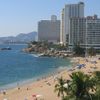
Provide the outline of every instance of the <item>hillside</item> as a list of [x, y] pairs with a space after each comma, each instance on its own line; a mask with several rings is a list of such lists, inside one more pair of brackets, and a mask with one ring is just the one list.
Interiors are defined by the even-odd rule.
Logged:
[[32, 32], [28, 33], [27, 34], [25, 33], [21, 33], [16, 36], [12, 36], [4, 37], [0, 37], [0, 43], [27, 43], [31, 41], [37, 41], [37, 32]]

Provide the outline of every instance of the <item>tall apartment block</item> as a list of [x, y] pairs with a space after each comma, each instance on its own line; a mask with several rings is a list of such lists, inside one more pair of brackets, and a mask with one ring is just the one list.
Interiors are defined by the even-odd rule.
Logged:
[[95, 16], [91, 16], [87, 17], [86, 22], [86, 43], [87, 47], [93, 47], [97, 49], [100, 49], [100, 18], [97, 17], [97, 15], [93, 15]]
[[70, 18], [69, 31], [69, 38], [68, 36], [69, 40], [68, 42], [69, 48], [73, 48], [74, 45], [78, 43], [82, 46], [86, 45], [85, 44], [85, 39], [86, 35], [85, 37], [86, 29], [86, 18], [81, 18], [75, 17], [77, 18]]
[[70, 19], [70, 23], [69, 32], [70, 30], [69, 39], [69, 43], [68, 41], [69, 45], [69, 48], [73, 48], [74, 44], [80, 43], [81, 46], [85, 48], [87, 47], [88, 48], [93, 47], [97, 49], [100, 49], [100, 18], [96, 17], [98, 16], [96, 15], [93, 16], [89, 16], [85, 18], [72, 18]]
[[51, 18], [51, 20], [41, 20], [38, 24], [38, 40], [41, 41], [46, 41], [55, 43], [60, 42], [60, 20], [57, 20], [57, 17], [54, 15], [52, 15]]
[[60, 43], [62, 44], [66, 44], [66, 40], [68, 42], [67, 38], [68, 39], [67, 35], [68, 37], [69, 33], [69, 22], [70, 18], [77, 17], [81, 18], [84, 17], [84, 3], [82, 2], [77, 3], [79, 4], [69, 4], [65, 5], [65, 6], [62, 11], [62, 15], [60, 16], [62, 16], [61, 21], [61, 26], [60, 39]]

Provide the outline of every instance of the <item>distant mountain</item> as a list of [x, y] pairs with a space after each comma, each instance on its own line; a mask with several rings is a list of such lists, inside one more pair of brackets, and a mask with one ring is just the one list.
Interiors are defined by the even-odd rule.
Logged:
[[37, 32], [32, 32], [25, 34], [26, 33], [21, 33], [16, 36], [12, 36], [4, 37], [0, 37], [0, 43], [27, 43], [31, 41], [37, 41]]

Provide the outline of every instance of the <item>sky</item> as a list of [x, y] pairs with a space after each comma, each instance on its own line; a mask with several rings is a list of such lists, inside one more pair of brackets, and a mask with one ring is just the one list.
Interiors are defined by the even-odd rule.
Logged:
[[60, 19], [61, 11], [63, 7], [64, 9], [65, 4], [79, 3], [77, 2], [81, 1], [85, 3], [85, 16], [97, 14], [99, 17], [100, 15], [100, 0], [0, 0], [0, 37], [7, 36], [14, 36], [20, 33], [26, 33], [34, 31], [37, 31], [37, 26], [38, 21], [48, 19], [52, 18], [51, 17], [51, 15], [57, 15], [58, 19]]

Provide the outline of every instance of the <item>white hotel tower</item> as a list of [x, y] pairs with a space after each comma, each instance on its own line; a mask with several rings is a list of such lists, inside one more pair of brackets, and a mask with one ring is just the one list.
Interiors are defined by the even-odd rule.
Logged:
[[68, 42], [69, 28], [69, 24], [70, 18], [75, 17], [73, 18], [77, 17], [80, 18], [84, 17], [84, 3], [82, 2], [77, 3], [79, 4], [71, 4], [65, 5], [65, 6], [62, 11], [62, 15], [60, 16], [62, 16], [61, 21], [61, 26], [60, 39], [60, 43], [62, 44], [66, 44], [66, 42]]

